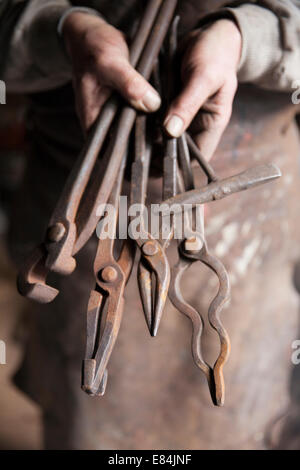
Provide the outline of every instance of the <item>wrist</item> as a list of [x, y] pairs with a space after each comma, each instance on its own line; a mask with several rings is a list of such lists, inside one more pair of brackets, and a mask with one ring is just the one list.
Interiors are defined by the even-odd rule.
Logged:
[[242, 52], [242, 36], [239, 28], [237, 24], [233, 18], [229, 17], [223, 18], [222, 17], [217, 19], [211, 23], [206, 26], [212, 30], [215, 35], [217, 41], [221, 44], [227, 53], [226, 56], [227, 58], [229, 53], [231, 60], [231, 62], [236, 71], [238, 70], [241, 58]]
[[106, 23], [102, 16], [97, 11], [90, 8], [80, 7], [73, 7], [66, 11], [62, 16], [59, 21], [57, 29], [60, 36], [64, 38], [70, 32], [74, 31], [74, 30], [78, 31], [83, 30], [86, 26], [87, 21], [91, 25], [95, 22], [98, 26], [100, 22]]
[[226, 38], [226, 43], [230, 48], [231, 51], [235, 54], [236, 62], [236, 69], [238, 69], [241, 57], [242, 51], [242, 35], [240, 30], [234, 18], [224, 18], [217, 21], [222, 27], [224, 34], [224, 38]]

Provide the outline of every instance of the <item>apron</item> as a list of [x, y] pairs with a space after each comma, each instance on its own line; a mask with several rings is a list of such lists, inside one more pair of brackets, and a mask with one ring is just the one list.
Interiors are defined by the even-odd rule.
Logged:
[[[299, 257], [299, 145], [298, 129], [295, 120], [296, 107], [291, 104], [290, 95], [263, 91], [251, 86], [241, 86], [236, 97], [231, 121], [211, 162], [220, 176], [229, 176], [259, 163], [275, 162], [284, 174], [277, 182], [209, 204], [206, 226], [207, 241], [211, 251], [221, 259], [230, 273], [233, 298], [221, 317], [231, 339], [232, 347], [231, 355], [225, 367], [226, 399], [224, 408], [215, 408], [211, 403], [204, 377], [194, 364], [190, 352], [191, 328], [189, 320], [167, 303], [158, 336], [152, 339], [148, 333], [140, 304], [135, 269], [126, 290], [124, 314], [118, 339], [109, 364], [109, 378], [105, 397], [90, 398], [80, 389], [81, 363], [84, 356], [86, 315], [89, 292], [94, 287], [92, 261], [96, 246], [94, 239], [77, 255], [77, 270], [69, 277], [52, 276], [51, 282], [62, 292], [50, 305], [31, 304], [27, 320], [29, 332], [22, 363], [15, 377], [15, 383], [42, 407], [46, 449], [261, 449], [283, 445], [273, 439], [284, 425], [287, 429], [291, 402], [289, 382], [291, 367], [292, 342], [298, 338], [298, 297], [292, 281], [295, 262]], [[11, 252], [17, 263], [21, 263], [30, 248], [41, 241], [51, 213], [69, 170], [83, 143], [78, 121], [75, 115], [72, 88], [69, 84], [61, 89], [36, 95], [32, 99], [28, 122], [31, 153], [23, 186], [16, 198], [15, 211], [11, 224]], [[201, 311], [205, 311], [216, 290], [216, 280], [212, 274], [196, 263], [184, 276], [183, 291], [185, 298]], [[209, 11], [224, 2], [211, 1], [181, 1], [180, 8], [191, 18]], [[128, 13], [128, 2], [118, 2], [117, 14], [110, 0], [102, 3], [101, 12], [118, 25], [124, 22]], [[218, 351], [218, 341], [213, 331], [204, 334], [204, 354], [212, 363]], [[79, 1], [81, 5], [96, 7], [102, 2]], [[157, 180], [152, 181], [153, 198], [157, 192]], [[172, 257], [176, 261], [176, 249], [171, 247]]]

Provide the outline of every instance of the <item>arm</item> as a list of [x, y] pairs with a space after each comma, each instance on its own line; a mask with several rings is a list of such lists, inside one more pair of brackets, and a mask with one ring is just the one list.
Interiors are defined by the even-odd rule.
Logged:
[[[71, 6], [67, 0], [24, 0], [20, 2], [13, 0], [8, 2], [9, 6], [0, 11], [0, 31], [10, 28], [7, 34], [0, 38], [0, 51], [7, 51], [1, 70], [2, 74], [1, 78], [5, 80], [9, 91], [26, 93], [54, 88], [71, 79], [71, 68], [68, 62], [63, 48], [57, 33], [57, 24], [62, 14]], [[7, 28], [7, 21], [9, 16], [12, 20]], [[0, 0], [0, 6], [6, 2]]]

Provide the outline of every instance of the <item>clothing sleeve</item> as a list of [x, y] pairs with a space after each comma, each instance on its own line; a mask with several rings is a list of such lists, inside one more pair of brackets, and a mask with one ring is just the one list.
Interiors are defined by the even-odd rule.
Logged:
[[[57, 32], [58, 21], [67, 9], [71, 7], [70, 3], [66, 0], [29, 0], [26, 4], [19, 16], [11, 26], [11, 34], [0, 43], [1, 50], [7, 50], [2, 75], [8, 91], [26, 93], [46, 90], [65, 84], [71, 77], [71, 68]], [[6, 19], [8, 10], [4, 9], [0, 15], [0, 30]], [[10, 8], [10, 15], [12, 8], [20, 2], [15, 0]]]
[[300, 0], [259, 0], [257, 1], [237, 1], [203, 18], [200, 24], [224, 17], [229, 17], [235, 21], [241, 32], [242, 38], [242, 53], [238, 73], [239, 82], [249, 82], [270, 90], [283, 91], [291, 91], [294, 82], [300, 79]]

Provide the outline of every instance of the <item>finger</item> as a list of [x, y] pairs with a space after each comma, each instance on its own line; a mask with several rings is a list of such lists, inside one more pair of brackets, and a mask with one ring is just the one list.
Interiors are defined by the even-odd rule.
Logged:
[[113, 58], [112, 56], [108, 63], [102, 59], [99, 63], [100, 75], [105, 84], [115, 89], [134, 107], [139, 110], [146, 112], [153, 112], [160, 108], [161, 102], [161, 98], [157, 92], [130, 64], [125, 58]]
[[231, 116], [232, 110], [232, 104], [234, 93], [230, 94], [225, 93], [224, 98], [217, 97], [216, 99], [219, 99], [218, 112], [212, 113], [201, 111], [197, 117], [197, 121], [199, 121], [201, 131], [196, 134], [193, 137], [198, 147], [205, 158], [209, 160], [213, 155], [227, 126]]
[[211, 159], [219, 143], [223, 133], [225, 129], [225, 125], [224, 128], [219, 127], [211, 128], [193, 136], [194, 139], [199, 149], [203, 155], [207, 160]]
[[170, 107], [164, 122], [164, 126], [169, 135], [173, 137], [180, 137], [184, 131], [188, 128], [194, 117], [205, 102], [216, 90], [211, 89], [211, 85], [209, 80], [203, 77], [202, 77], [195, 70], [188, 79], [182, 91], [179, 95], [173, 102]]
[[75, 86], [76, 108], [83, 130], [88, 130], [95, 121], [100, 112], [103, 105], [109, 96], [111, 92], [107, 87], [101, 87], [97, 82], [95, 77], [89, 74], [86, 74], [75, 81]]

